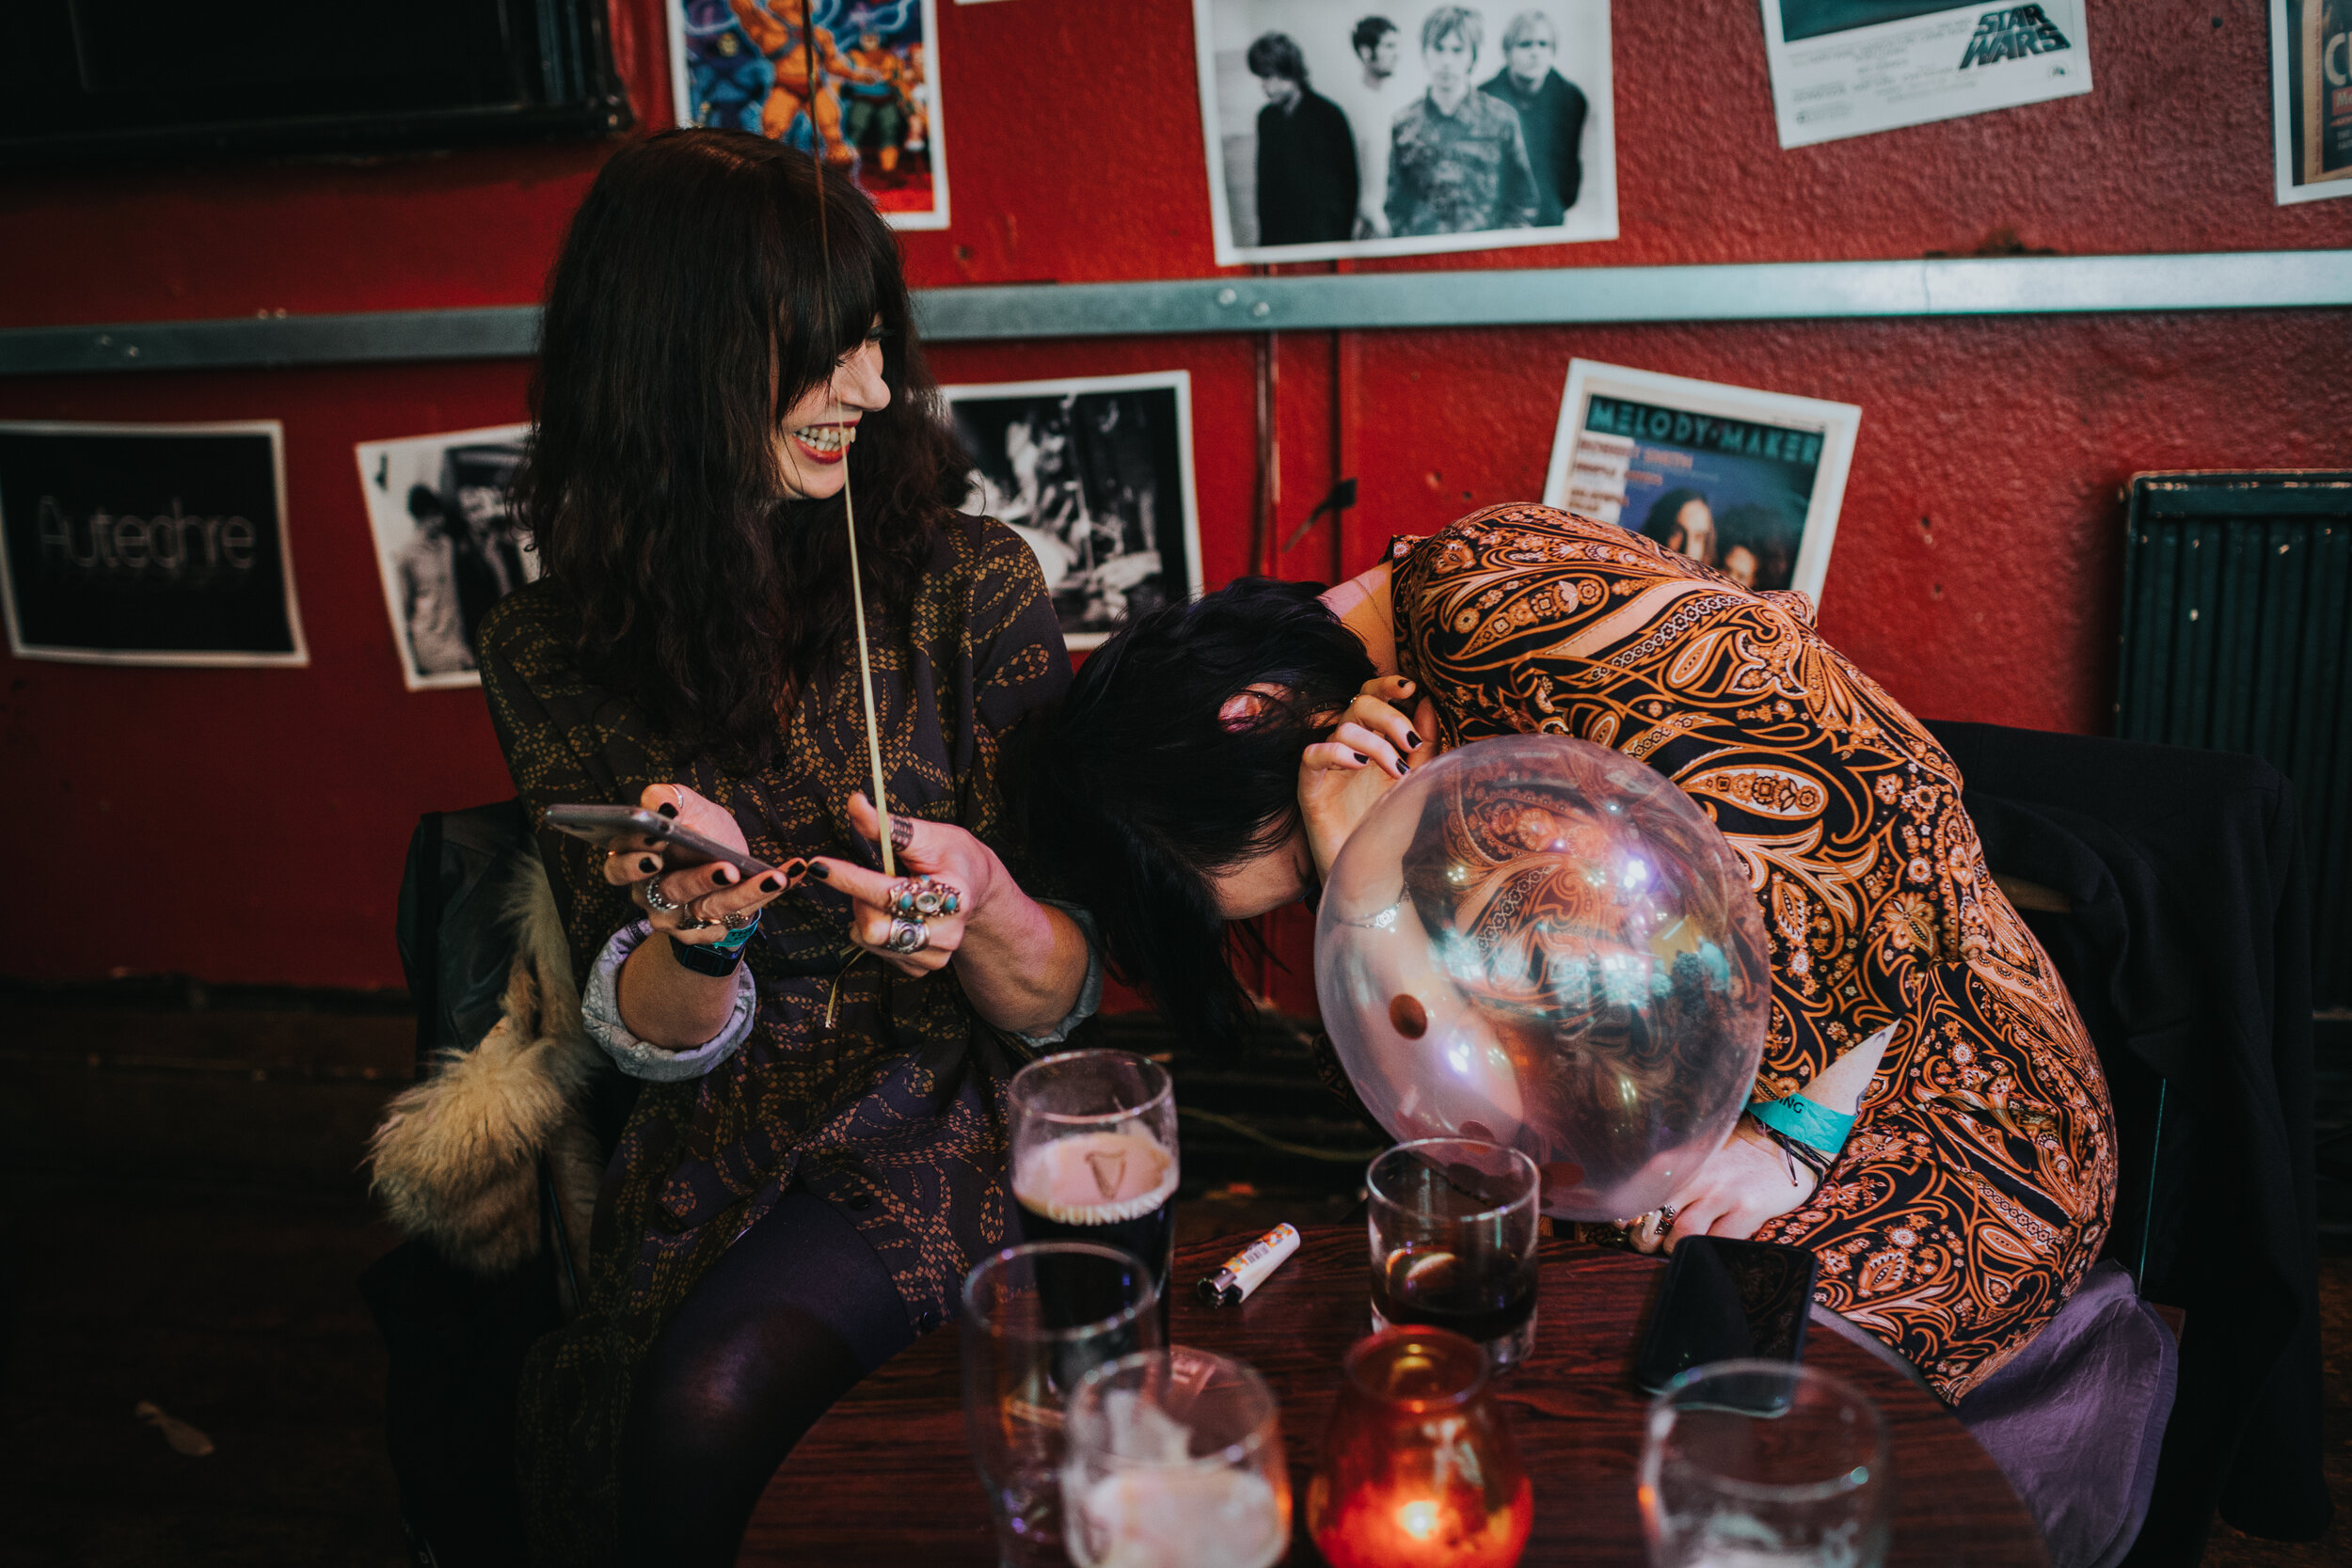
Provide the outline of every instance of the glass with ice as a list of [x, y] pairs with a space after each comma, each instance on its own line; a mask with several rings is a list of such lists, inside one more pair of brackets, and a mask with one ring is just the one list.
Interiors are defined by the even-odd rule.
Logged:
[[1067, 1404], [1063, 1545], [1076, 1568], [1269, 1568], [1282, 1558], [1290, 1537], [1291, 1500], [1276, 1402], [1260, 1376], [1245, 1364], [1188, 1347], [1176, 1346], [1107, 1363], [1088, 1376]]

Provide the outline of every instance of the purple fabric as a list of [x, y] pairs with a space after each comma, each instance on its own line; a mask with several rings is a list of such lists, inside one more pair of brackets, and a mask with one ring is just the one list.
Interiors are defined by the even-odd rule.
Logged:
[[1956, 1403], [1955, 1412], [2006, 1475], [2042, 1528], [2054, 1568], [2113, 1568], [2132, 1546], [2149, 1508], [2163, 1435], [2173, 1402], [2178, 1354], [2170, 1331], [2137, 1293], [2129, 1273], [2111, 1260], [2099, 1263], [2066, 1305], [2021, 1352]]

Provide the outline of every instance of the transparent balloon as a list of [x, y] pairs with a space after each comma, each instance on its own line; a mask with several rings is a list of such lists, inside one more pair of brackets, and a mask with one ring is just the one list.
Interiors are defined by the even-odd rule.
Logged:
[[1545, 1213], [1581, 1220], [1625, 1220], [1663, 1204], [1724, 1142], [1751, 1093], [1770, 1015], [1770, 965], [1759, 909], [1743, 863], [1696, 802], [1654, 770], [1613, 751], [1563, 736], [1529, 734], [1473, 741], [1416, 770], [1370, 812], [1342, 850], [1320, 901], [1315, 977], [1325, 1023], [1358, 1095], [1395, 1138], [1472, 1136], [1519, 1148], [1540, 1167]]

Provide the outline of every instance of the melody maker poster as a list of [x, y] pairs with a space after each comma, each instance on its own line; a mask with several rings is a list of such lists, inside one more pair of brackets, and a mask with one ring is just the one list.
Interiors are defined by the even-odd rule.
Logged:
[[308, 661], [287, 548], [281, 426], [276, 421], [155, 425], [0, 423], [0, 585], [12, 653], [21, 657], [74, 662], [164, 665], [306, 665]]

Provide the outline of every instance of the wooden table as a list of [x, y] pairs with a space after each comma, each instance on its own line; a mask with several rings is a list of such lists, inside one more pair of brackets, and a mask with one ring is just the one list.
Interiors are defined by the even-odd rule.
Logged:
[[[969, 1459], [961, 1404], [960, 1338], [953, 1328], [928, 1337], [860, 1386], [810, 1432], [771, 1481], [755, 1513], [739, 1562], [749, 1565], [848, 1563], [937, 1568], [995, 1561], [987, 1503]], [[1534, 1488], [1534, 1526], [1525, 1565], [1643, 1563], [1644, 1549], [1634, 1491], [1645, 1399], [1629, 1382], [1634, 1343], [1664, 1269], [1661, 1259], [1549, 1240], [1543, 1245], [1536, 1352], [1498, 1388]], [[1191, 1287], [1238, 1244], [1232, 1238], [1183, 1249], [1177, 1258], [1171, 1338], [1245, 1359], [1264, 1376], [1279, 1399], [1296, 1505], [1302, 1505], [1346, 1347], [1368, 1331], [1366, 1239], [1360, 1224], [1311, 1228], [1298, 1253], [1241, 1308], [1214, 1312], [1197, 1304]], [[2035, 1525], [1993, 1461], [1941, 1403], [1885, 1362], [1816, 1324], [1806, 1360], [1854, 1381], [1876, 1400], [1891, 1429], [1898, 1504], [1889, 1564], [2047, 1565]], [[1300, 1508], [1290, 1565], [1317, 1565]]]

